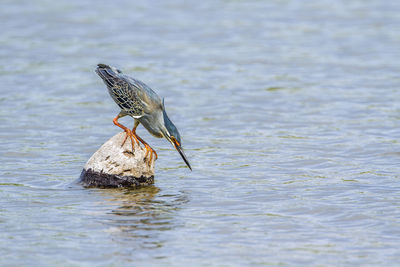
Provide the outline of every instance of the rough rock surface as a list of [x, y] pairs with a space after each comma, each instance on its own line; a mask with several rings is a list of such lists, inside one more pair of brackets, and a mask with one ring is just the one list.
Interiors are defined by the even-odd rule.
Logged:
[[80, 177], [80, 183], [87, 187], [98, 187], [102, 188], [119, 187], [136, 187], [149, 185], [154, 183], [154, 156], [151, 162], [149, 164], [149, 156], [145, 159], [146, 150], [134, 142], [134, 148], [133, 153], [130, 137], [126, 141], [123, 147], [120, 147], [125, 137], [125, 132], [121, 132], [112, 137], [95, 152], [85, 165]]

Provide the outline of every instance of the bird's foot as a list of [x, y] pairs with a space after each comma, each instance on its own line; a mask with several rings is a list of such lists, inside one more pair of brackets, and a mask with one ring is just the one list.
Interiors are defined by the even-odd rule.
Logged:
[[125, 132], [126, 134], [124, 140], [122, 143], [121, 147], [123, 147], [128, 137], [128, 135], [131, 141], [132, 149], [132, 153], [134, 150], [134, 143], [133, 139], [135, 139], [135, 140], [139, 146], [139, 141], [136, 137], [136, 136], [131, 130], [127, 128], [126, 130], [125, 128]]
[[135, 128], [136, 130], [135, 126], [132, 130], [133, 134], [136, 135], [137, 139], [138, 140], [143, 144], [146, 150], [146, 153], [144, 158], [145, 160], [148, 159], [148, 156], [150, 153], [150, 157], [148, 161], [149, 165], [149, 167], [153, 160], [153, 153], [156, 161], [158, 158], [158, 156], [154, 149], [153, 149], [141, 138], [137, 135], [135, 133]]
[[144, 143], [145, 148], [146, 150], [145, 159], [147, 159], [149, 154], [150, 154], [150, 157], [148, 162], [150, 166], [151, 162], [152, 164], [153, 156], [154, 153], [155, 159], [156, 161], [158, 158], [158, 156], [155, 150], [150, 147], [147, 143]]

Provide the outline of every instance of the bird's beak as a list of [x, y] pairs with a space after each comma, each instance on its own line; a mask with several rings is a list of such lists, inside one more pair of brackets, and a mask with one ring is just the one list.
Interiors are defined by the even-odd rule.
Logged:
[[183, 150], [183, 149], [179, 143], [176, 139], [172, 137], [171, 139], [172, 143], [177, 151], [178, 151], [184, 161], [190, 170], [192, 171], [192, 169], [188, 160]]

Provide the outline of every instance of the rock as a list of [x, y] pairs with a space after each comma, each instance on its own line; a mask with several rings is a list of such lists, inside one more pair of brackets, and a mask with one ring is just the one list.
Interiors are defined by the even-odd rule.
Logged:
[[135, 188], [141, 186], [146, 186], [154, 183], [154, 156], [151, 163], [148, 162], [150, 157], [145, 158], [146, 151], [145, 148], [140, 146], [134, 141], [134, 148], [133, 153], [130, 137], [126, 140], [125, 144], [121, 147], [123, 141], [125, 137], [125, 132], [121, 132], [112, 137], [95, 152], [85, 165], [80, 177], [80, 182], [83, 186], [88, 187], [113, 188], [118, 187], [126, 187]]

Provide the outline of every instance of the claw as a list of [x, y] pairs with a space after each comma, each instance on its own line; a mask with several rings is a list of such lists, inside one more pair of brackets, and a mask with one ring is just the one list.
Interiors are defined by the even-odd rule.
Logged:
[[138, 144], [139, 142], [134, 134], [127, 128], [126, 130], [125, 128], [125, 132], [126, 134], [124, 140], [122, 143], [121, 147], [123, 147], [129, 135], [130, 141], [131, 139], [132, 153], [134, 150], [134, 143], [133, 139], [135, 139]]
[[148, 162], [150, 167], [150, 165], [153, 160], [153, 153], [156, 161], [158, 158], [158, 156], [154, 149], [153, 149], [141, 138], [137, 135], [135, 134], [136, 126], [132, 129], [133, 134], [137, 137], [137, 141], [138, 139], [144, 146], [146, 150], [146, 153], [144, 158], [147, 159], [150, 152], [150, 158]]
[[128, 137], [129, 136], [131, 140], [132, 149], [132, 153], [134, 150], [134, 145], [133, 138], [135, 139], [138, 144], [139, 144], [139, 140], [138, 140], [136, 135], [135, 132], [133, 132], [128, 128], [118, 122], [118, 119], [126, 115], [121, 112], [113, 119], [113, 123], [117, 126], [121, 128], [125, 131], [126, 135], [123, 142], [122, 143], [121, 147], [123, 147]]
[[148, 161], [149, 167], [150, 165], [153, 161], [153, 153], [155, 157], [155, 160], [157, 160], [158, 156], [154, 149], [153, 149], [146, 143], [144, 143], [146, 151], [145, 158], [146, 159], [147, 159], [150, 152], [150, 157]]

